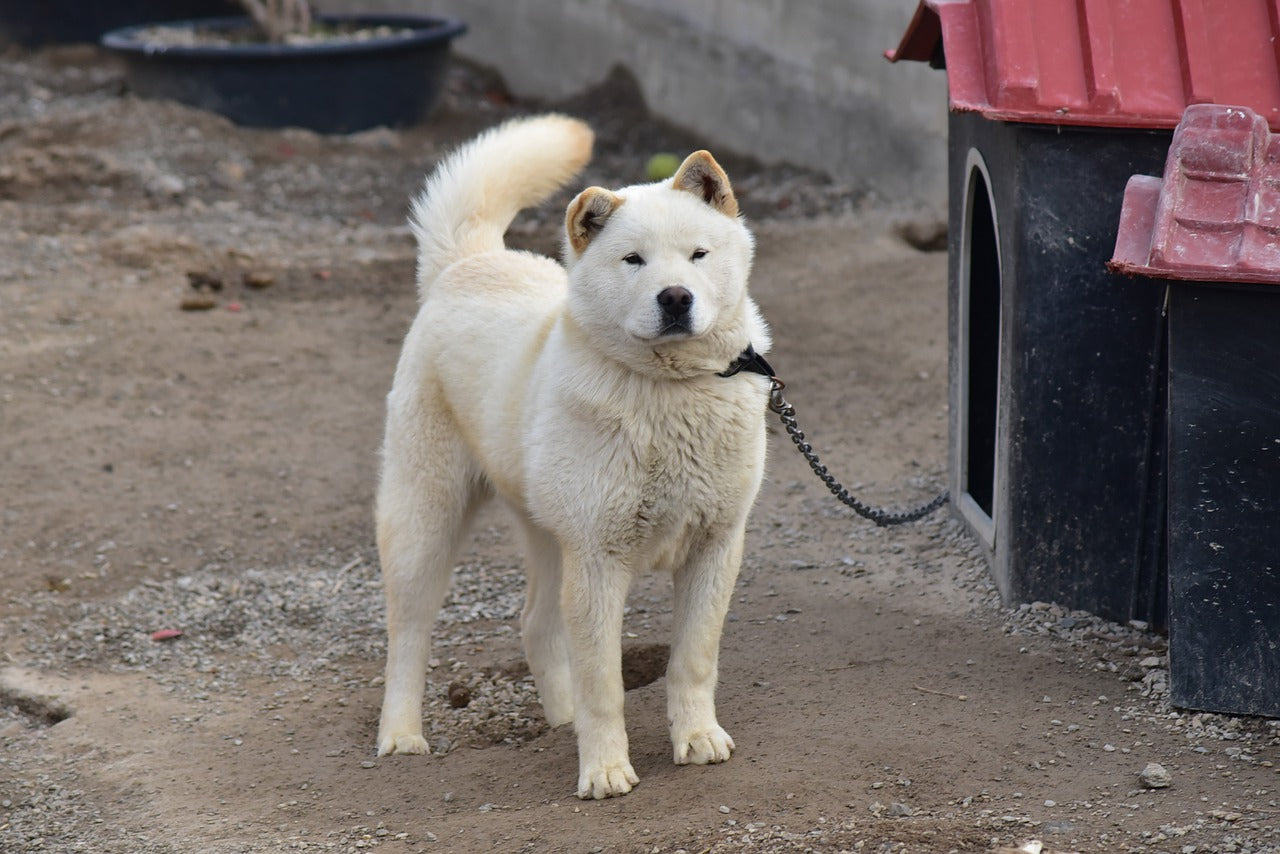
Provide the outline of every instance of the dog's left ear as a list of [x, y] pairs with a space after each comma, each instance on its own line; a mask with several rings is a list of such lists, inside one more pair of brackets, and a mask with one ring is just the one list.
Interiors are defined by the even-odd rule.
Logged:
[[739, 212], [738, 204], [732, 190], [727, 175], [708, 151], [700, 150], [688, 156], [672, 179], [672, 186], [676, 189], [692, 193], [717, 210], [730, 217], [737, 217]]

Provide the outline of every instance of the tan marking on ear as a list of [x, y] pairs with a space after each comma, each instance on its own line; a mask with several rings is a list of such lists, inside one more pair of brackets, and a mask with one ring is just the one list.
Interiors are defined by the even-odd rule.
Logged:
[[673, 188], [692, 193], [717, 210], [731, 217], [737, 217], [739, 213], [738, 204], [731, 188], [728, 176], [708, 151], [700, 150], [688, 156], [677, 171], [672, 180]]
[[569, 242], [574, 251], [578, 253], [584, 251], [590, 241], [603, 227], [608, 218], [625, 200], [604, 188], [590, 187], [580, 193], [568, 206], [565, 225]]

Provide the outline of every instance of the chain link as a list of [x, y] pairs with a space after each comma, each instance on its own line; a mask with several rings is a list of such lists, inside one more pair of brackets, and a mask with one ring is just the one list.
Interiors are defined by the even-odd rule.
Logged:
[[771, 380], [769, 409], [779, 416], [786, 431], [815, 474], [827, 487], [834, 496], [857, 514], [881, 527], [904, 524], [920, 519], [936, 510], [948, 501], [949, 494], [946, 490], [926, 504], [907, 510], [895, 511], [869, 506], [855, 497], [829, 473], [807, 442], [795, 419], [795, 409], [781, 396], [785, 384], [774, 375]]

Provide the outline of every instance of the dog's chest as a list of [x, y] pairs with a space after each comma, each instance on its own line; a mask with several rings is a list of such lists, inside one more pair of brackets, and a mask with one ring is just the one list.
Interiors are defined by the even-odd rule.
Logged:
[[657, 564], [683, 561], [683, 552], [710, 532], [732, 525], [754, 498], [761, 468], [763, 421], [746, 417], [744, 412], [675, 412], [631, 432], [633, 467], [627, 483], [620, 484], [623, 498], [614, 521], [619, 538], [650, 554]]
[[611, 555], [637, 568], [669, 568], [680, 564], [699, 543], [708, 543], [741, 525], [758, 489], [763, 470], [765, 439], [763, 399], [745, 380], [734, 386], [694, 389], [638, 387], [647, 394], [593, 394], [591, 389], [572, 388], [534, 424], [529, 437], [525, 480], [528, 511], [535, 521], [555, 534], [565, 548], [585, 554]]

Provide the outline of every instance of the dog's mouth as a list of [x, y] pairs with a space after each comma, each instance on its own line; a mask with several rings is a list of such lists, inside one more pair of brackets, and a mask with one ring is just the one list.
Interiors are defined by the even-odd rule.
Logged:
[[679, 316], [664, 316], [663, 324], [656, 333], [655, 338], [686, 337], [692, 336], [693, 331], [690, 317], [686, 314]]

